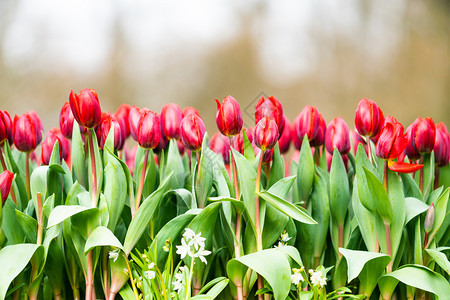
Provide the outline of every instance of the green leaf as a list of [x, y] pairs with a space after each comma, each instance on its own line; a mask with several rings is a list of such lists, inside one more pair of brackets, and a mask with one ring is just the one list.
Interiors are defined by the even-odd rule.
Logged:
[[408, 197], [406, 198], [405, 199], [406, 211], [406, 215], [405, 224], [409, 223], [410, 219], [411, 220], [418, 215], [426, 211], [428, 211], [427, 210], [429, 206], [427, 205], [422, 201], [416, 198], [412, 197]]
[[306, 201], [311, 191], [313, 185], [315, 169], [314, 166], [314, 161], [308, 139], [305, 134], [305, 136], [303, 139], [302, 145], [299, 156], [299, 160], [297, 172], [297, 182], [298, 192], [301, 200]]
[[390, 206], [395, 215], [390, 224], [391, 236], [392, 258], [394, 263], [400, 243], [405, 224], [406, 212], [405, 198], [404, 197], [402, 184], [400, 182], [398, 174], [388, 169], [387, 171], [388, 183], [388, 194], [389, 198]]
[[335, 147], [334, 151], [330, 171], [330, 211], [332, 215], [336, 220], [338, 225], [343, 226], [347, 212], [348, 204], [350, 198], [349, 185], [346, 170], [341, 156], [339, 152]]
[[[391, 204], [387, 193], [383, 185], [375, 175], [365, 167], [362, 167], [364, 171], [370, 195], [371, 201], [375, 202], [374, 204], [377, 212], [382, 218], [384, 222], [390, 224], [393, 217], [393, 213]], [[358, 188], [358, 192], [362, 191]], [[358, 187], [360, 187], [361, 183]], [[364, 196], [365, 195], [359, 195]]]
[[438, 250], [449, 250], [450, 248], [450, 247], [441, 247], [443, 248], [433, 249], [425, 249], [425, 250], [436, 263], [449, 275], [450, 275], [450, 263], [445, 254]]
[[[92, 141], [93, 146], [95, 162], [96, 173], [97, 195], [97, 200], [100, 194], [99, 192], [101, 189], [103, 181], [103, 167], [102, 156], [100, 155], [100, 151], [98, 145], [97, 137], [95, 131], [92, 129], [87, 129], [90, 130], [92, 134], [91, 134], [93, 142]], [[93, 189], [93, 173], [91, 160], [93, 159], [91, 156], [91, 152], [89, 149], [88, 153], [89, 153], [87, 162], [88, 164], [89, 191], [92, 199], [92, 194]], [[91, 144], [91, 141], [87, 142]], [[89, 147], [90, 149], [90, 144]]]
[[32, 197], [38, 193], [42, 193], [41, 194], [44, 200], [47, 194], [47, 175], [49, 168], [48, 166], [39, 166], [33, 171], [30, 177], [30, 183], [31, 193]]
[[38, 227], [37, 221], [33, 218], [23, 213], [16, 209], [15, 211], [17, 218], [17, 220], [21, 227], [29, 242], [32, 243], [36, 242], [37, 238], [37, 225]]
[[251, 163], [253, 163], [255, 159], [255, 154], [254, 149], [252, 145], [247, 136], [246, 131], [245, 129], [242, 130], [244, 141], [244, 155], [247, 160]]
[[279, 197], [285, 199], [288, 195], [288, 194], [294, 183], [296, 178], [296, 176], [289, 176], [291, 177], [286, 177], [279, 180], [277, 182], [270, 186], [271, 187], [267, 190], [271, 193], [278, 196]]
[[139, 239], [146, 229], [148, 224], [152, 218], [160, 203], [164, 195], [167, 191], [173, 175], [172, 171], [163, 181], [156, 191], [155, 191], [149, 196], [146, 199], [141, 205], [137, 211], [135, 216], [131, 222], [128, 228], [124, 243], [124, 253], [128, 256], [132, 250]]
[[281, 212], [294, 219], [300, 222], [308, 224], [317, 224], [317, 222], [305, 212], [293, 204], [273, 194], [268, 191], [262, 191], [257, 194], [270, 204]]
[[195, 181], [195, 193], [197, 201], [199, 207], [204, 207], [207, 199], [211, 191], [213, 183], [213, 172], [212, 168], [214, 163], [215, 162], [211, 159], [218, 158], [213, 155], [211, 155], [212, 151], [208, 146], [207, 138], [208, 138], [207, 134], [204, 135], [201, 154], [200, 158], [200, 162], [197, 169]]
[[73, 178], [79, 182], [82, 186], [87, 187], [87, 170], [85, 154], [84, 146], [78, 124], [74, 122], [72, 133], [71, 154], [72, 160]]
[[61, 206], [56, 206], [51, 212], [48, 221], [47, 225], [47, 229], [62, 222], [66, 219], [85, 211], [98, 211], [98, 208], [91, 208], [83, 206], [75, 205], [68, 206], [64, 205], [59, 205]]
[[2, 272], [0, 272], [0, 300], [4, 300], [9, 286], [14, 279], [27, 265], [30, 260], [33, 256], [36, 251], [40, 246], [36, 244], [18, 244], [7, 246], [0, 250], [0, 265], [2, 268]]
[[376, 171], [370, 162], [368, 158], [362, 145], [359, 145], [356, 156], [356, 178], [359, 183], [357, 186], [359, 198], [362, 205], [368, 210], [372, 213], [376, 211], [376, 202], [375, 195], [373, 195], [369, 189], [368, 185], [367, 178], [363, 169], [364, 167], [373, 172], [377, 172]]
[[124, 251], [124, 249], [122, 245], [115, 235], [111, 232], [111, 230], [106, 227], [100, 226], [99, 226], [93, 230], [89, 236], [86, 242], [85, 247], [85, 254], [86, 254], [94, 248], [96, 247], [103, 246], [110, 246], [118, 248], [123, 251]]
[[1, 217], [2, 224], [2, 228], [7, 240], [11, 244], [18, 244], [24, 242], [25, 236], [18, 221], [17, 216], [15, 212], [16, 206], [12, 200], [8, 198], [3, 205], [1, 212], [2, 216]]
[[413, 197], [419, 199], [423, 202], [423, 197], [421, 192], [420, 191], [419, 187], [412, 177], [412, 175], [410, 174], [400, 173], [400, 174], [402, 181], [405, 197]]
[[405, 266], [393, 272], [386, 274], [379, 279], [382, 280], [387, 277], [391, 277], [397, 280], [402, 282], [407, 285], [427, 291], [436, 295], [441, 299], [446, 299], [450, 293], [450, 286], [447, 280], [441, 275], [431, 270], [424, 266], [420, 265], [405, 265]]
[[229, 283], [229, 279], [224, 277], [218, 277], [213, 280], [209, 281], [198, 293], [198, 294], [202, 294], [207, 291], [208, 291], [205, 295], [210, 297], [210, 299], [215, 299], [228, 284]]
[[[447, 213], [447, 207], [450, 190], [448, 187], [445, 191], [439, 198], [435, 203], [435, 218], [434, 225], [429, 235], [429, 240], [428, 244], [432, 243], [431, 242], [438, 232], [443, 224]], [[446, 227], [442, 229], [446, 230]]]
[[164, 170], [165, 170], [164, 174], [166, 178], [172, 171], [173, 173], [173, 184], [171, 184], [171, 188], [184, 188], [185, 172], [183, 165], [182, 159], [179, 152], [178, 147], [176, 140], [172, 139], [169, 142], [165, 163]]
[[270, 187], [274, 184], [280, 180], [284, 178], [285, 172], [285, 162], [283, 157], [280, 153], [278, 142], [277, 143], [274, 147], [272, 160], [272, 164], [270, 170], [270, 174], [268, 180], [269, 180], [268, 187]]

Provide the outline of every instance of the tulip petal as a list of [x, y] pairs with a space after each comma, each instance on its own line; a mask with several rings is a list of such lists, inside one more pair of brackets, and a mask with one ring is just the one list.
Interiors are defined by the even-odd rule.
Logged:
[[421, 169], [424, 165], [422, 164], [412, 164], [401, 162], [399, 162], [389, 161], [388, 164], [389, 169], [392, 171], [400, 173], [413, 173]]

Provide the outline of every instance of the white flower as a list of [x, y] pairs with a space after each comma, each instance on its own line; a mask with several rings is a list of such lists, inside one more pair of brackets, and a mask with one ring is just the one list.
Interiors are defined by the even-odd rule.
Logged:
[[119, 254], [118, 250], [113, 250], [115, 251], [110, 251], [109, 254], [109, 259], [113, 259], [113, 262], [116, 262], [117, 258], [118, 260]]
[[323, 286], [327, 284], [322, 272], [320, 271], [314, 271], [310, 270], [311, 277], [310, 277], [312, 285], [317, 286], [323, 287]]
[[150, 280], [155, 278], [156, 274], [155, 271], [144, 271], [144, 274], [146, 278]]
[[280, 241], [279, 241], [277, 245], [274, 245], [274, 248], [280, 247], [285, 245]]
[[183, 237], [184, 237], [188, 240], [192, 239], [195, 235], [195, 232], [189, 228], [185, 228], [185, 232], [183, 233]]
[[[173, 288], [174, 291], [179, 291], [182, 287], [182, 281], [184, 276], [183, 273], [176, 273], [174, 276], [176, 280], [176, 281], [173, 282], [174, 287]], [[180, 266], [180, 271], [183, 272], [184, 270], [183, 268], [182, 270]]]
[[148, 265], [148, 269], [153, 269], [155, 265], [154, 262], [152, 262]]
[[189, 246], [194, 246], [195, 250], [198, 250], [200, 248], [205, 247], [205, 243], [206, 238], [202, 237], [201, 236], [201, 232], [192, 237], [192, 239], [188, 242]]
[[181, 259], [182, 259], [188, 254], [191, 258], [192, 256], [191, 248], [188, 244], [187, 246], [185, 239], [181, 239], [181, 243], [182, 243], [179, 247], [178, 245], [176, 246], [177, 248], [176, 254], [179, 254]]
[[210, 252], [212, 251], [206, 250], [203, 248], [205, 247], [201, 247], [196, 253], [195, 252], [193, 257], [197, 257], [201, 259], [200, 260], [206, 264], [207, 264], [207, 261], [204, 256], [206, 256], [212, 253]]
[[280, 238], [283, 243], [287, 243], [291, 238], [285, 230], [281, 235]]
[[293, 271], [294, 272], [291, 276], [291, 282], [296, 286], [298, 286], [300, 282], [304, 281], [303, 275], [301, 274], [302, 270], [303, 269], [298, 269], [294, 268]]

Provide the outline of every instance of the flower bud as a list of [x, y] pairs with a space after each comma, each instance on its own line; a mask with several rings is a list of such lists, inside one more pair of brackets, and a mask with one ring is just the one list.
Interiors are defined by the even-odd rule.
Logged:
[[114, 126], [114, 150], [122, 150], [124, 145], [126, 132], [114, 116], [108, 114], [102, 118], [102, 120], [96, 130], [98, 140], [99, 144], [99, 147], [103, 149], [105, 143], [110, 131], [112, 123]]
[[282, 154], [286, 153], [289, 149], [291, 141], [291, 125], [288, 119], [285, 115], [283, 115], [284, 123], [284, 128], [282, 133], [278, 141], [279, 145], [280, 153]]
[[384, 117], [382, 112], [380, 108], [373, 101], [369, 99], [364, 98], [360, 100], [357, 108], [355, 116], [355, 126], [358, 132], [362, 136], [367, 136], [371, 138], [375, 137], [379, 132], [383, 126], [384, 121]]
[[2, 201], [2, 205], [5, 202], [9, 194], [12, 184], [13, 179], [15, 174], [7, 170], [6, 170], [1, 173], [0, 174], [0, 193]]
[[28, 153], [34, 150], [38, 146], [42, 139], [42, 135], [41, 128], [42, 124], [40, 121], [38, 116], [33, 112], [28, 112], [21, 115], [20, 117], [16, 115], [14, 119], [13, 132], [13, 141], [15, 146], [19, 151]]
[[163, 105], [160, 116], [161, 128], [162, 134], [168, 139], [179, 139], [181, 135], [180, 132], [180, 125], [183, 118], [183, 114], [180, 108], [176, 103], [170, 103]]
[[[244, 153], [244, 149], [245, 149], [243, 132], [240, 132], [238, 135], [233, 138], [233, 148], [243, 155]], [[248, 139], [251, 144], [255, 144], [253, 142], [254, 129], [252, 128], [245, 128], [245, 133]]]
[[195, 107], [187, 106], [189, 107], [184, 108], [182, 112], [184, 117], [185, 117], [191, 114], [194, 114], [201, 118], [201, 117], [197, 109], [193, 108]]
[[183, 144], [186, 148], [192, 151], [200, 151], [202, 146], [202, 142], [206, 131], [205, 126], [201, 118], [195, 114], [190, 114], [183, 118], [180, 126], [181, 132], [181, 136]]
[[264, 150], [273, 148], [276, 143], [278, 139], [278, 128], [275, 120], [269, 117], [263, 117], [258, 123], [255, 128], [254, 137], [255, 145], [259, 148], [264, 151]]
[[157, 114], [151, 111], [145, 111], [142, 115], [138, 123], [137, 131], [138, 137], [138, 142], [141, 147], [148, 149], [154, 149], [158, 144], [161, 137], [161, 129], [160, 120]]
[[443, 122], [436, 124], [436, 136], [434, 148], [435, 164], [439, 167], [445, 166], [449, 163], [450, 155], [450, 136], [447, 129]]
[[69, 100], [73, 115], [77, 122], [82, 126], [88, 128], [94, 128], [100, 123], [101, 119], [101, 110], [97, 94], [95, 90], [91, 89], [82, 89], [79, 95], [75, 93], [71, 90]]
[[121, 104], [117, 110], [113, 115], [119, 123], [122, 129], [125, 133], [125, 140], [130, 134], [129, 115], [131, 108], [131, 106], [127, 104]]
[[273, 96], [271, 96], [266, 99], [263, 97], [260, 98], [256, 106], [255, 111], [255, 125], [264, 117], [269, 117], [273, 119], [276, 123], [279, 130], [279, 136], [281, 136], [285, 125], [283, 115], [283, 109], [281, 104], [277, 98]]
[[347, 125], [345, 121], [340, 117], [333, 119], [329, 124], [327, 128], [326, 133], [325, 143], [327, 151], [332, 154], [335, 147], [341, 155], [347, 154], [350, 150], [350, 141], [349, 130]]
[[310, 141], [310, 145], [314, 147], [319, 147], [323, 145], [325, 141], [327, 126], [324, 119], [322, 114], [320, 112], [319, 115], [319, 125], [317, 133], [315, 138], [314, 138]]
[[359, 133], [357, 131], [353, 130], [352, 129], [351, 134], [353, 150], [353, 154], [356, 156], [357, 151], [359, 144], [362, 144], [367, 155], [366, 143]]
[[59, 119], [60, 127], [62, 134], [67, 138], [71, 139], [72, 137], [72, 133], [74, 120], [74, 116], [69, 102], [67, 102], [69, 101], [65, 102], [61, 110]]
[[311, 106], [307, 104], [302, 110], [295, 120], [294, 124], [297, 141], [293, 140], [296, 147], [300, 144], [298, 149], [300, 149], [303, 138], [306, 134], [308, 139], [310, 142], [315, 139], [319, 131], [319, 127], [321, 122], [319, 113], [316, 107]]
[[224, 135], [229, 137], [239, 134], [242, 128], [243, 124], [243, 120], [239, 104], [232, 96], [226, 96], [222, 102], [222, 104], [215, 98], [217, 105], [216, 122], [217, 126], [220, 132]]
[[54, 127], [49, 130], [46, 137], [41, 145], [41, 163], [45, 165], [49, 164], [50, 159], [53, 149], [54, 145], [58, 140], [59, 147], [60, 163], [62, 159], [67, 159], [69, 152], [69, 143], [67, 139], [63, 136], [59, 128]]
[[421, 154], [429, 153], [433, 150], [435, 141], [436, 133], [435, 123], [432, 118], [423, 118], [418, 117], [414, 123], [411, 129], [411, 142], [415, 150]]
[[143, 113], [147, 111], [151, 111], [149, 109], [145, 107], [141, 109], [133, 105], [130, 110], [128, 119], [129, 123], [130, 133], [132, 137], [135, 141], [139, 141], [138, 140], [137, 130], [139, 121]]
[[211, 138], [209, 142], [209, 148], [214, 152], [222, 156], [225, 164], [229, 164], [230, 162], [230, 153], [229, 155], [230, 147], [230, 139], [219, 132], [216, 132]]
[[2, 112], [0, 109], [0, 145], [2, 145], [6, 139], [7, 140], [8, 140], [11, 145], [13, 141], [12, 136], [12, 122], [11, 118], [9, 114], [6, 110]]
[[435, 210], [434, 203], [432, 203], [429, 207], [427, 211], [424, 223], [424, 228], [427, 233], [431, 231], [434, 225], [435, 217]]
[[420, 154], [413, 145], [413, 140], [411, 136], [411, 130], [414, 124], [415, 123], [411, 123], [406, 130], [406, 138], [408, 139], [408, 143], [403, 152], [399, 157], [399, 161], [404, 161], [404, 158], [407, 156], [410, 161], [416, 161], [420, 159]]
[[404, 129], [402, 124], [397, 121], [394, 117], [387, 116], [376, 145], [376, 155], [382, 159], [391, 160], [397, 158], [406, 147], [408, 143], [408, 139], [406, 138], [406, 134], [403, 133]]

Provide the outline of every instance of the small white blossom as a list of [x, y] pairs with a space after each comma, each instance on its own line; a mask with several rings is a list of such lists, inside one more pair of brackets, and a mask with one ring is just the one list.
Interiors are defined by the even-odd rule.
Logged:
[[280, 241], [279, 241], [277, 245], [274, 245], [274, 248], [280, 247], [285, 245]]
[[144, 274], [146, 278], [150, 280], [155, 278], [156, 274], [155, 271], [144, 271]]
[[205, 247], [205, 243], [206, 238], [202, 237], [201, 236], [201, 232], [192, 237], [192, 239], [188, 242], [189, 246], [194, 246], [195, 250], [198, 250], [200, 248]]
[[296, 286], [298, 286], [300, 282], [303, 282], [304, 280], [304, 278], [302, 274], [301, 275], [302, 269], [298, 269], [294, 268], [293, 270], [293, 274], [291, 276], [291, 282]]
[[148, 269], [153, 269], [155, 266], [154, 262], [152, 262], [148, 265]]
[[311, 284], [315, 286], [319, 286], [322, 287], [327, 284], [326, 282], [326, 278], [324, 278], [323, 273], [320, 271], [315, 271], [311, 272], [313, 270], [310, 270], [311, 277], [310, 276], [311, 282]]
[[206, 256], [212, 253], [210, 252], [212, 251], [206, 250], [202, 247], [194, 254], [194, 258], [195, 257], [201, 258], [199, 259], [206, 264], [207, 264], [207, 261], [204, 256]]
[[285, 230], [281, 235], [280, 238], [283, 243], [287, 243], [291, 238]]
[[183, 234], [183, 238], [184, 236], [187, 240], [191, 240], [195, 235], [195, 232], [189, 228], [185, 228], [185, 232]]
[[182, 239], [181, 242], [182, 243], [179, 247], [178, 245], [176, 246], [177, 248], [176, 254], [179, 254], [182, 260], [187, 254], [192, 257], [191, 249], [189, 245], [187, 245], [185, 239]]
[[[184, 276], [183, 273], [176, 273], [174, 276], [176, 280], [173, 282], [173, 286], [174, 284], [173, 290], [179, 292], [179, 291], [182, 287], [183, 286], [182, 281]], [[180, 271], [183, 272], [184, 268], [182, 271], [180, 266]]]
[[115, 251], [110, 251], [109, 254], [109, 259], [113, 259], [113, 262], [116, 262], [117, 258], [118, 260], [119, 254], [118, 250], [113, 250]]

